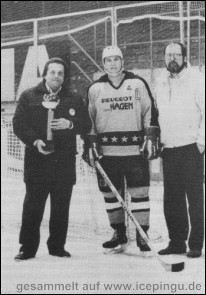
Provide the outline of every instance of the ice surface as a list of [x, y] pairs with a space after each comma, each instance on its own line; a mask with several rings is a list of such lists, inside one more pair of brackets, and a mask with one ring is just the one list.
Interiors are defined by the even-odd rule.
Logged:
[[[124, 254], [105, 255], [101, 246], [105, 239], [110, 238], [110, 232], [100, 231], [101, 223], [106, 227], [109, 227], [103, 201], [97, 189], [92, 185], [76, 186], [72, 200], [71, 209], [71, 224], [69, 228], [66, 248], [73, 256], [69, 259], [54, 257], [48, 254], [46, 243], [48, 237], [49, 201], [41, 228], [41, 242], [36, 258], [28, 261], [15, 262], [14, 257], [18, 252], [18, 238], [21, 221], [22, 206], [24, 197], [24, 186], [21, 180], [8, 180], [2, 184], [2, 279], [1, 287], [3, 294], [126, 294], [205, 294], [205, 288], [204, 280], [205, 274], [205, 255], [197, 259], [189, 259], [184, 255], [174, 255], [162, 258], [169, 263], [185, 261], [185, 270], [178, 273], [166, 272], [154, 257], [144, 258], [138, 250], [134, 242], [129, 245], [127, 250]], [[163, 239], [157, 240], [154, 246], [157, 251], [168, 244], [167, 232], [163, 214], [163, 207], [162, 198], [163, 190], [161, 182], [157, 183], [153, 182], [151, 189], [151, 235], [161, 235]], [[85, 219], [90, 223], [91, 214], [98, 214], [96, 232], [102, 232], [95, 235], [94, 232], [80, 226], [74, 226], [73, 222], [78, 219], [80, 223]], [[91, 202], [95, 203], [96, 212], [90, 213]], [[114, 284], [111, 290], [106, 290], [108, 284]], [[98, 202], [92, 200], [90, 196], [98, 198]], [[115, 287], [121, 289], [115, 291]], [[40, 289], [44, 287], [44, 292]]]

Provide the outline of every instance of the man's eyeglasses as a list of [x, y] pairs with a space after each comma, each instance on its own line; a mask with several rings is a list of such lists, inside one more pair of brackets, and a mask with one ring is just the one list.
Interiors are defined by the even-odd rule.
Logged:
[[168, 59], [171, 59], [171, 57], [175, 57], [173, 58], [178, 59], [183, 55], [179, 53], [167, 53], [166, 55], [165, 53], [165, 57]]

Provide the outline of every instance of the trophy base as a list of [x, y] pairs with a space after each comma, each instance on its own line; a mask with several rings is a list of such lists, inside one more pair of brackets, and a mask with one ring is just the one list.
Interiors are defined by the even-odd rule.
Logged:
[[44, 141], [46, 145], [43, 147], [43, 150], [47, 152], [51, 152], [50, 153], [54, 152], [54, 142], [49, 140], [45, 140], [47, 141]]

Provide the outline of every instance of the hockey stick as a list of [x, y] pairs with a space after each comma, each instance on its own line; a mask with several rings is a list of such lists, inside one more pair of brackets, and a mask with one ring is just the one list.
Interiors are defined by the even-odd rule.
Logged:
[[121, 204], [123, 208], [126, 212], [131, 220], [134, 224], [136, 228], [137, 229], [144, 240], [150, 248], [155, 257], [157, 258], [160, 263], [164, 268], [166, 271], [177, 272], [182, 271], [184, 268], [184, 262], [176, 263], [172, 264], [164, 262], [154, 248], [152, 244], [145, 233], [142, 229], [138, 222], [132, 213], [126, 205], [122, 198], [108, 177], [104, 170], [100, 164], [98, 160], [95, 160], [95, 165], [98, 170], [104, 179], [107, 184], [110, 188], [118, 200]]

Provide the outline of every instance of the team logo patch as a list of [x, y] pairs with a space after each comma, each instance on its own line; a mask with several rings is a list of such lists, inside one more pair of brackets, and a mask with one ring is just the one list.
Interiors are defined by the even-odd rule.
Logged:
[[73, 116], [75, 115], [75, 111], [72, 107], [69, 111], [69, 113], [72, 117]]
[[138, 88], [136, 88], [135, 91], [135, 99], [137, 100], [141, 100], [140, 92]]

